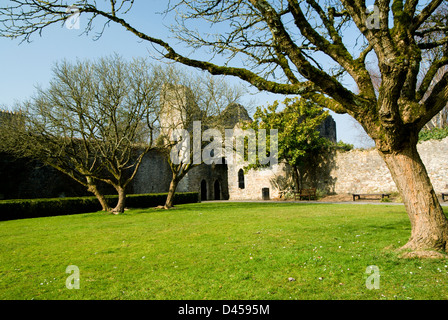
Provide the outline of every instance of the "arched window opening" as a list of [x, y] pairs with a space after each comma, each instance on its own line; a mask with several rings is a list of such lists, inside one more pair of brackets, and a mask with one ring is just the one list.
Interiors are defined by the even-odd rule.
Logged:
[[244, 173], [243, 169], [240, 169], [238, 172], [238, 186], [240, 189], [244, 189], [245, 188]]

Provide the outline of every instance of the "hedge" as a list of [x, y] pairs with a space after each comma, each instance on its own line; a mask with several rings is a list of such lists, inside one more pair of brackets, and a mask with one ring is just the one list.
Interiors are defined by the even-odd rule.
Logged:
[[[43, 199], [28, 199], [6, 200], [0, 201], [0, 221], [19, 219], [42, 217], [77, 214], [83, 213], [96, 212], [101, 210], [101, 206], [95, 196], [89, 197], [51, 198]], [[168, 193], [161, 193], [159, 194], [135, 194], [127, 195], [126, 200], [126, 207], [137, 208], [143, 208], [154, 207], [164, 204]], [[175, 194], [174, 204], [193, 203], [198, 201], [198, 192], [188, 192]], [[118, 195], [108, 195], [106, 198], [110, 205], [114, 206], [118, 199]]]

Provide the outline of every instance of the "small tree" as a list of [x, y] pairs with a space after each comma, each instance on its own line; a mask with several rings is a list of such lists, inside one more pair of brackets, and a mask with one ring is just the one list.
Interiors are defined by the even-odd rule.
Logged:
[[[277, 100], [271, 105], [263, 109], [259, 107], [254, 115], [254, 121], [246, 125], [246, 128], [250, 128], [256, 131], [260, 129], [278, 129], [278, 161], [284, 161], [290, 165], [293, 171], [293, 175], [296, 189], [300, 189], [302, 185], [301, 181], [306, 167], [310, 160], [318, 154], [328, 149], [331, 144], [329, 140], [321, 136], [318, 128], [328, 116], [328, 111], [324, 111], [322, 107], [308, 100], [296, 98], [292, 99], [287, 98], [284, 102], [285, 107], [280, 112], [278, 109], [280, 104]], [[258, 161], [254, 164], [246, 166], [246, 170], [253, 168], [258, 168], [263, 166]], [[265, 141], [270, 141], [268, 133]], [[267, 144], [267, 152], [270, 152], [269, 144]]]
[[[158, 111], [158, 87], [157, 78], [151, 67], [143, 60], [135, 60], [128, 63], [116, 55], [93, 62], [83, 61], [72, 64], [65, 61], [54, 65], [52, 79], [48, 89], [37, 88], [37, 95], [19, 105], [21, 117], [2, 126], [3, 150], [17, 156], [36, 158], [66, 174], [83, 185], [98, 198], [104, 210], [120, 213], [124, 211], [126, 195], [126, 188], [135, 176], [144, 155], [153, 147], [153, 137], [155, 133]], [[96, 185], [101, 181], [114, 187], [118, 194], [118, 202], [115, 208], [111, 209]]]

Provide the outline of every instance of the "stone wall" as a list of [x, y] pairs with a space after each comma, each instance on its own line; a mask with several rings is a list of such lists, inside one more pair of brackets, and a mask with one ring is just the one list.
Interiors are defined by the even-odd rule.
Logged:
[[[365, 150], [356, 149], [348, 152], [339, 151], [323, 159], [310, 163], [302, 181], [302, 187], [315, 187], [324, 193], [329, 194], [397, 192], [396, 186], [384, 161], [375, 149]], [[256, 199], [262, 199], [262, 188], [269, 188], [271, 199], [279, 198], [279, 191], [291, 189], [293, 185], [291, 170], [288, 165], [279, 164], [267, 169], [251, 170], [244, 174], [245, 188], [239, 188], [238, 177], [238, 172], [244, 166], [229, 166], [228, 175], [230, 200]], [[446, 192], [448, 183], [448, 139], [427, 141], [418, 144], [418, 151], [425, 165], [436, 193]]]
[[293, 185], [292, 176], [288, 165], [280, 163], [267, 168], [264, 168], [255, 170], [251, 169], [246, 173], [244, 173], [244, 186], [239, 184], [239, 171], [244, 169], [244, 165], [229, 165], [228, 172], [228, 179], [230, 200], [263, 200], [263, 188], [269, 188], [269, 199], [275, 199], [280, 197], [279, 191], [288, 189]]
[[131, 183], [129, 192], [136, 194], [155, 193], [162, 193], [168, 191], [172, 175], [171, 170], [168, 163], [162, 154], [158, 151], [152, 150], [144, 156], [140, 167]]
[[179, 192], [199, 192], [201, 200], [229, 200], [228, 177], [227, 164], [202, 164], [191, 169], [179, 184], [178, 189]]
[[[227, 165], [223, 164], [214, 164], [210, 165], [202, 164], [192, 168], [183, 178], [179, 183], [176, 192], [202, 192], [201, 185], [204, 189], [204, 195], [201, 200], [225, 200], [229, 198], [227, 175]], [[172, 176], [171, 170], [167, 161], [163, 155], [157, 151], [153, 150], [144, 156], [142, 163], [128, 190], [131, 193], [139, 194], [146, 193], [161, 193], [168, 192]]]
[[[308, 173], [303, 176], [303, 187], [315, 187], [326, 193], [344, 194], [349, 193], [364, 193], [393, 192], [397, 190], [389, 171], [381, 157], [375, 149], [369, 150], [353, 150], [349, 152], [337, 152], [324, 159], [313, 161], [309, 164]], [[239, 182], [238, 172], [246, 165], [240, 162], [236, 165], [229, 164], [213, 165], [201, 165], [192, 169], [179, 185], [178, 191], [198, 191], [203, 194], [202, 200], [224, 199], [239, 200], [263, 200], [262, 188], [269, 188], [269, 199], [275, 199], [280, 197], [279, 191], [291, 189], [293, 185], [290, 167], [281, 163], [265, 169], [251, 170], [244, 174], [244, 189]], [[0, 175], [2, 183], [0, 187], [0, 199], [70, 196], [88, 195], [84, 187], [52, 168], [27, 160], [15, 160], [5, 155], [0, 155]], [[156, 151], [152, 151], [145, 156], [142, 164], [133, 182], [128, 189], [128, 193], [152, 193], [167, 192], [171, 177], [171, 171], [168, 164], [162, 155]], [[447, 191], [448, 177], [448, 137], [441, 141], [433, 140], [418, 144], [418, 150], [437, 193]], [[104, 191], [113, 194], [114, 190]]]
[[[85, 187], [64, 174], [51, 167], [30, 159], [17, 159], [6, 154], [0, 153], [0, 200], [5, 199], [47, 198], [71, 196], [86, 196], [91, 195]], [[102, 186], [102, 190], [108, 190]]]
[[[353, 150], [349, 152], [338, 152], [336, 156], [334, 169], [331, 171], [331, 175], [334, 179], [334, 192], [338, 194], [351, 193], [366, 193], [389, 192], [396, 192], [397, 188], [384, 161], [375, 149], [369, 150]], [[418, 151], [425, 165], [434, 188], [437, 194], [445, 190], [448, 183], [448, 138], [441, 140], [436, 140], [426, 141], [418, 144]]]

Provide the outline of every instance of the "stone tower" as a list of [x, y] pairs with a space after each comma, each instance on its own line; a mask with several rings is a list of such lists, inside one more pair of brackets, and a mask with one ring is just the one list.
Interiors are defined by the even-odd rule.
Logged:
[[332, 116], [330, 114], [321, 124], [318, 128], [317, 130], [319, 131], [321, 136], [326, 138], [335, 143], [337, 142], [336, 123]]
[[201, 111], [195, 101], [193, 93], [190, 88], [182, 85], [175, 85], [166, 83], [162, 86], [160, 101], [161, 106], [160, 119], [161, 133], [166, 137], [170, 137], [174, 129], [186, 129], [188, 130], [192, 128], [193, 121], [201, 119]]

